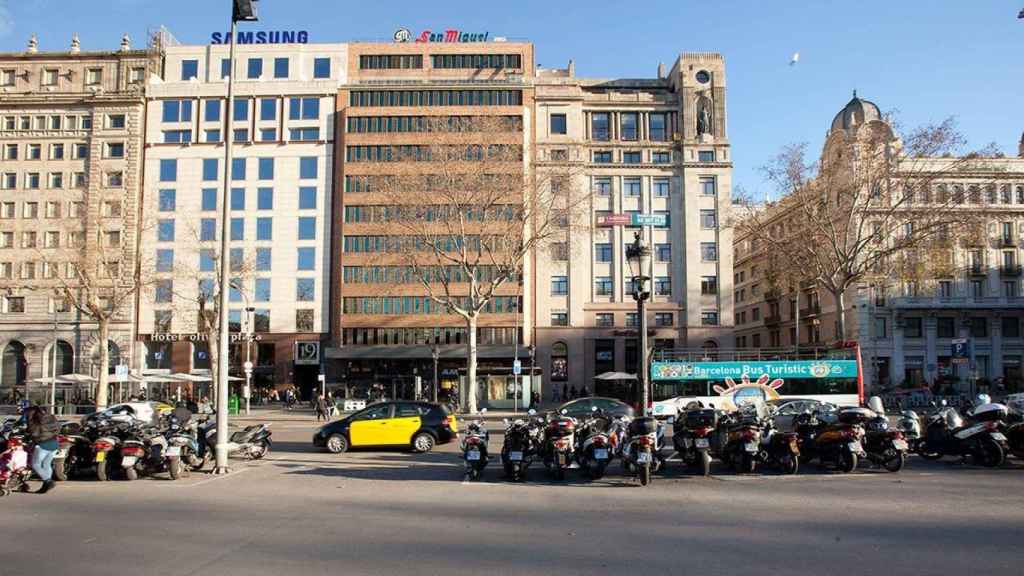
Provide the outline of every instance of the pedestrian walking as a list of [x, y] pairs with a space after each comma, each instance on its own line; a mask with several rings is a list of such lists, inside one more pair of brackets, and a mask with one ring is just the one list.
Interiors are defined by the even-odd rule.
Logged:
[[577, 398], [577, 390], [574, 384], [570, 389], [569, 391], [569, 395], [566, 400], [573, 400]]
[[560, 403], [560, 396], [558, 388], [554, 385], [552, 388], [552, 403], [556, 404], [556, 405]]
[[570, 401], [568, 384], [563, 384], [563, 386], [561, 396], [561, 401], [563, 402]]
[[531, 395], [531, 402], [530, 407], [535, 409], [539, 407], [541, 401], [541, 397], [539, 392], [534, 391]]
[[327, 405], [325, 397], [321, 393], [318, 397], [315, 404], [315, 408], [317, 421], [324, 420], [328, 420], [327, 415]]
[[57, 437], [60, 427], [55, 417], [37, 406], [31, 406], [27, 414], [28, 436], [34, 445], [31, 466], [34, 471], [44, 482], [37, 493], [43, 494], [55, 488], [55, 483], [52, 479], [53, 472], [52, 463], [55, 454], [59, 447]]
[[580, 397], [583, 398], [589, 397], [590, 395], [588, 388], [584, 385], [581, 390], [580, 393]]

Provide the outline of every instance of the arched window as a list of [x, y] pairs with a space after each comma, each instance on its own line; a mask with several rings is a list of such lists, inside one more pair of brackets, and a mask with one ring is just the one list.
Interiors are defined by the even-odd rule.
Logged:
[[[70, 374], [74, 372], [74, 354], [73, 347], [67, 342], [61, 340], [57, 342], [56, 359], [57, 375]], [[52, 358], [51, 355], [48, 360]]]
[[704, 356], [711, 359], [712, 361], [717, 360], [719, 347], [717, 342], [713, 340], [705, 340], [702, 345], [702, 349]]
[[552, 345], [551, 352], [551, 370], [550, 372], [552, 381], [566, 381], [568, 378], [568, 346], [563, 342], [557, 342]]
[[3, 388], [8, 389], [0, 396], [12, 399], [16, 388], [24, 386], [26, 371], [25, 347], [20, 341], [12, 341], [7, 344], [3, 351], [2, 358], [2, 374], [0, 374], [0, 382]]

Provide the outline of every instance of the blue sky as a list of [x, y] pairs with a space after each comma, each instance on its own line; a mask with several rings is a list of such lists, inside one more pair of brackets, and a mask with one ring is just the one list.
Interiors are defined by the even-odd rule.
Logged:
[[[1024, 0], [896, 0], [796, 1], [650, 0], [646, 2], [526, 0], [500, 2], [418, 1], [260, 0], [261, 22], [252, 29], [306, 29], [314, 42], [387, 39], [399, 25], [411, 30], [457, 28], [534, 41], [538, 63], [547, 67], [563, 67], [571, 57], [580, 76], [613, 77], [654, 77], [658, 62], [669, 64], [682, 51], [719, 51], [727, 59], [729, 134], [734, 148], [735, 182], [756, 195], [766, 191], [760, 168], [785, 144], [807, 141], [816, 152], [834, 114], [849, 100], [853, 89], [887, 111], [896, 110], [907, 127], [955, 116], [972, 149], [993, 142], [1014, 156], [1024, 125], [1024, 21], [1015, 18]], [[41, 50], [67, 49], [72, 33], [78, 31], [84, 49], [114, 49], [125, 31], [141, 46], [149, 28], [164, 24], [184, 43], [207, 43], [211, 31], [226, 29], [229, 0], [0, 0], [0, 51], [21, 51], [32, 31], [39, 35]], [[787, 65], [793, 52], [800, 52], [800, 63]]]

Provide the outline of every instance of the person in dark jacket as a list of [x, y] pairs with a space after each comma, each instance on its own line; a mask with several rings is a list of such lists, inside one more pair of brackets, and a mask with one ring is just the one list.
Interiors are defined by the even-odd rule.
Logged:
[[43, 494], [53, 489], [55, 484], [52, 478], [52, 462], [55, 454], [59, 447], [57, 436], [59, 432], [59, 424], [55, 417], [36, 405], [28, 409], [27, 418], [27, 435], [34, 445], [31, 466], [37, 475], [43, 480], [43, 484], [37, 493]]
[[318, 396], [315, 404], [315, 408], [317, 421], [324, 420], [328, 420], [327, 413], [327, 403], [325, 398], [322, 394]]

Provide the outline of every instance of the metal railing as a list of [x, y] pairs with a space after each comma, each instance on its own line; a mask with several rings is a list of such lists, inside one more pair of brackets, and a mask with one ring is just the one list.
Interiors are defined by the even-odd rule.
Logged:
[[856, 358], [855, 349], [849, 348], [802, 347], [798, 350], [790, 347], [786, 348], [717, 349], [690, 348], [678, 349], [668, 349], [654, 350], [652, 354], [652, 360], [656, 362], [666, 362], [671, 361], [686, 362], [773, 361], [822, 360], [827, 359], [838, 360], [852, 360]]

